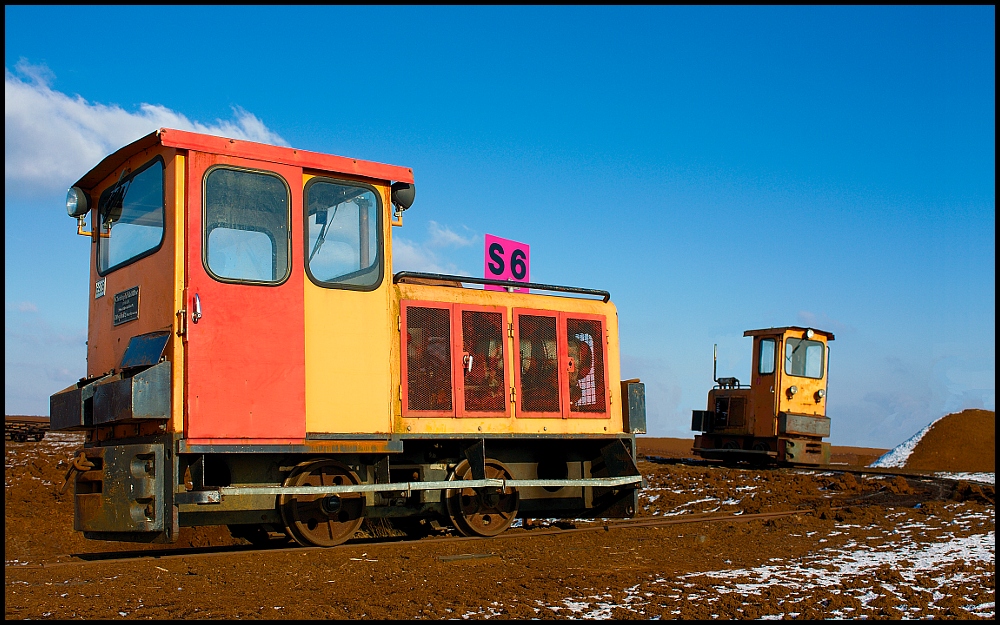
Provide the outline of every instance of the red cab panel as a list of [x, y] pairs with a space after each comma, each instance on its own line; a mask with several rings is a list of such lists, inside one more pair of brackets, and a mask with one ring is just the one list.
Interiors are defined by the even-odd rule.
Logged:
[[186, 307], [190, 321], [187, 326], [186, 435], [190, 442], [223, 442], [288, 443], [305, 439], [305, 385], [303, 271], [299, 241], [302, 225], [302, 170], [296, 167], [192, 151], [188, 160], [188, 195]]

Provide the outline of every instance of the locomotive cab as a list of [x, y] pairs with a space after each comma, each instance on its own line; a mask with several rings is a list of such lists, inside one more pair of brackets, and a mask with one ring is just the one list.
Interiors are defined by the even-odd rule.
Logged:
[[[392, 271], [391, 235], [414, 200], [413, 172], [409, 168], [163, 128], [109, 155], [70, 189], [66, 208], [91, 243], [87, 376], [50, 397], [51, 429], [83, 432], [86, 441], [72, 461], [76, 529], [93, 539], [162, 542], [175, 541], [181, 526], [228, 525], [234, 534], [256, 541], [281, 532], [302, 545], [331, 546], [350, 539], [366, 519], [401, 519], [452, 526], [462, 536], [495, 536], [519, 517], [622, 517], [634, 515], [641, 478], [635, 464], [635, 434], [645, 431], [643, 386], [638, 380], [620, 381], [617, 314], [608, 292], [582, 288]], [[462, 285], [508, 287], [496, 291]]]
[[708, 410], [693, 410], [692, 415], [692, 430], [701, 433], [695, 436], [693, 452], [702, 458], [758, 462], [829, 464], [831, 446], [822, 439], [830, 435], [830, 419], [826, 416], [827, 382], [829, 362], [828, 342], [835, 340], [832, 333], [802, 327], [785, 327], [746, 331], [743, 335], [753, 337], [752, 383], [747, 387], [734, 378], [716, 378], [716, 385], [708, 394]]

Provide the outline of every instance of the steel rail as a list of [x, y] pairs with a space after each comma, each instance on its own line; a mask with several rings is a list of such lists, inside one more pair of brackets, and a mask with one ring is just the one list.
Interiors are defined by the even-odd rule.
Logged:
[[963, 481], [961, 478], [940, 474], [952, 474], [957, 473], [944, 471], [937, 472], [900, 468], [866, 467], [858, 467], [847, 465], [793, 465], [785, 468], [797, 471], [837, 472], [861, 475], [879, 475], [889, 477], [897, 476], [951, 482]]
[[654, 464], [695, 466], [702, 467], [734, 468], [750, 471], [759, 471], [763, 469], [780, 470], [851, 473], [857, 475], [879, 475], [889, 477], [895, 476], [935, 480], [952, 483], [962, 481], [963, 478], [940, 474], [952, 474], [956, 472], [929, 472], [925, 470], [920, 470], [900, 468], [860, 467], [851, 465], [829, 464], [818, 465], [812, 464], [791, 464], [764, 466], [756, 465], [736, 466], [723, 464], [723, 461], [688, 458], [667, 458], [649, 455], [645, 456], [640, 456], [639, 461], [646, 461]]

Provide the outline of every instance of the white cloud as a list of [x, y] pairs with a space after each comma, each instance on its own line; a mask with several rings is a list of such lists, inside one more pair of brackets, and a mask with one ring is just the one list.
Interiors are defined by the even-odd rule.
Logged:
[[190, 120], [184, 115], [161, 105], [142, 103], [134, 113], [113, 104], [91, 103], [79, 95], [71, 96], [51, 88], [53, 74], [47, 67], [31, 65], [22, 58], [11, 73], [5, 66], [5, 196], [36, 197], [61, 192], [108, 154], [161, 127], [167, 127], [266, 143], [288, 145], [284, 139], [269, 129], [255, 115], [238, 107], [233, 107], [233, 119], [207, 124]]
[[872, 369], [858, 370], [840, 370], [831, 363], [828, 414], [833, 420], [835, 444], [855, 444], [892, 448], [941, 416], [968, 408], [995, 410], [995, 377], [992, 357], [971, 358], [964, 355], [955, 355], [927, 360], [914, 360], [892, 356], [869, 354]]
[[421, 245], [399, 237], [394, 237], [392, 242], [393, 262], [393, 271], [412, 271], [449, 274], [459, 273], [458, 269], [454, 264], [442, 261], [437, 253], [427, 245]]
[[430, 220], [427, 227], [429, 236], [425, 242], [418, 243], [406, 238], [394, 236], [392, 241], [393, 261], [393, 271], [415, 271], [456, 275], [470, 275], [455, 264], [442, 259], [439, 251], [445, 248], [468, 247], [481, 240], [481, 236], [470, 232], [467, 236], [460, 235], [446, 225], [442, 225]]
[[854, 328], [829, 317], [824, 313], [817, 314], [810, 311], [803, 310], [798, 312], [797, 319], [797, 323], [802, 326], [835, 333], [840, 334], [849, 333], [853, 333]]
[[455, 232], [448, 227], [439, 225], [436, 221], [430, 220], [428, 227], [431, 239], [427, 244], [433, 247], [464, 247], [471, 246], [479, 238], [474, 235], [463, 236]]
[[18, 301], [20, 302], [9, 303], [5, 303], [5, 309], [9, 311], [14, 311], [30, 313], [38, 312], [38, 307], [33, 302], [27, 301]]

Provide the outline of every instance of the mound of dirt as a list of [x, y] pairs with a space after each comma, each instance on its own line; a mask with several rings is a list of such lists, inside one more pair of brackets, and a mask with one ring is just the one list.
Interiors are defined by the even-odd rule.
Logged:
[[911, 469], [954, 472], [995, 472], [995, 411], [969, 409], [958, 413], [950, 414], [936, 421], [917, 443], [904, 466]]

